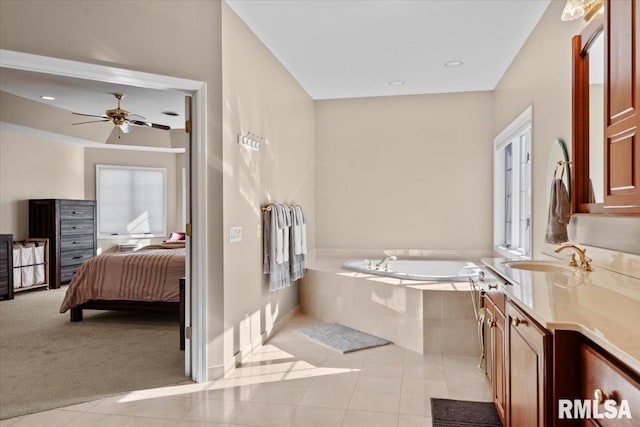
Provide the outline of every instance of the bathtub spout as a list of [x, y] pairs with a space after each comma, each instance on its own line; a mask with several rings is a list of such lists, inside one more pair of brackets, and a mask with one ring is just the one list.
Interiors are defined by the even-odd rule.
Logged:
[[388, 256], [390, 257], [386, 257], [380, 261], [380, 262], [375, 265], [376, 270], [382, 270], [383, 268], [385, 269], [387, 268], [387, 264], [389, 260], [397, 260], [397, 257], [395, 256]]

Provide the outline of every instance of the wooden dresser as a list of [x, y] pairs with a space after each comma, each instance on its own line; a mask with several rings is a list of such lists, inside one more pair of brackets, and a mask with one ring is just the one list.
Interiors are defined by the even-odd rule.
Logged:
[[50, 288], [59, 288], [61, 284], [69, 282], [82, 263], [88, 259], [96, 255], [97, 241], [96, 243], [97, 227], [96, 202], [92, 200], [37, 199], [29, 201], [29, 236], [49, 238], [50, 249], [49, 268]]
[[5, 299], [13, 299], [13, 278], [12, 257], [13, 235], [9, 234], [0, 234], [0, 298]]

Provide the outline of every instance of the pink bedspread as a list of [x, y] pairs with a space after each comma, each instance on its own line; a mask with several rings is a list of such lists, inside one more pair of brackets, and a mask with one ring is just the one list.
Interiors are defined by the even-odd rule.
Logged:
[[71, 281], [60, 309], [60, 313], [91, 300], [114, 300], [179, 302], [179, 279], [185, 275], [185, 253], [184, 242], [172, 242], [155, 245], [150, 245], [133, 252], [101, 254], [84, 262]]

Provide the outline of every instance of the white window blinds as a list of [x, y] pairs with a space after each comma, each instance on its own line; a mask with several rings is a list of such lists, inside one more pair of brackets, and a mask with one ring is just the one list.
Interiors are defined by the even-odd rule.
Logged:
[[162, 168], [149, 168], [103, 165], [96, 165], [96, 187], [98, 218], [98, 233], [100, 237], [142, 235], [166, 236], [166, 199], [165, 178], [166, 170]]

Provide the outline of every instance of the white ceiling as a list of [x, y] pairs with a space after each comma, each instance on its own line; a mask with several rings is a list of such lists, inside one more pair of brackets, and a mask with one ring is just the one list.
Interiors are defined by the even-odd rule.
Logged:
[[[550, 0], [371, 0], [367, 1], [305, 0], [227, 0], [227, 2], [314, 99], [318, 99], [493, 90], [548, 6]], [[459, 59], [465, 64], [456, 68], [443, 67], [445, 62]], [[403, 86], [388, 86], [392, 80], [406, 81]]]
[[[116, 108], [118, 102], [112, 94], [116, 92], [125, 94], [121, 107], [133, 114], [144, 116], [150, 122], [168, 125], [173, 129], [184, 129], [184, 93], [178, 91], [149, 89], [108, 83], [5, 68], [1, 68], [0, 73], [0, 90], [8, 93], [35, 101], [44, 103], [73, 112], [97, 115], [103, 115], [106, 110]], [[164, 111], [177, 111], [181, 116], [175, 117], [160, 114]], [[47, 95], [55, 97], [55, 101], [45, 101], [41, 99], [41, 95]], [[78, 122], [93, 120], [89, 117], [75, 116]]]

